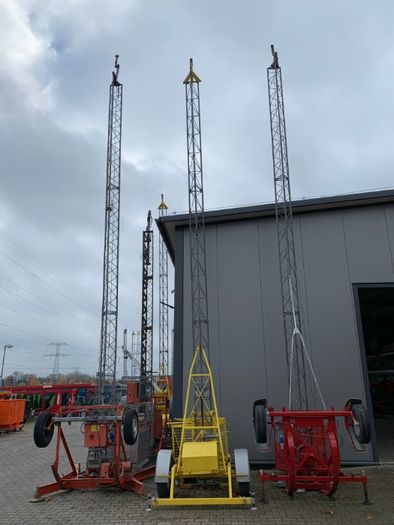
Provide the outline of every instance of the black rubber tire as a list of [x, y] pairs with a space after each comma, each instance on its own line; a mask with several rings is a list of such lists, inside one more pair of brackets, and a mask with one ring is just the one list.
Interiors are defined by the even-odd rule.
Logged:
[[240, 496], [243, 497], [249, 497], [250, 495], [250, 482], [239, 482], [238, 485], [238, 491]]
[[125, 410], [123, 417], [123, 436], [124, 440], [127, 445], [132, 445], [136, 443], [138, 437], [139, 423], [138, 419], [138, 415], [135, 409], [131, 408]]
[[356, 439], [361, 444], [368, 444], [371, 439], [371, 430], [367, 412], [365, 407], [361, 404], [356, 404], [352, 406], [352, 415], [354, 423], [354, 426], [353, 426]]
[[254, 427], [255, 439], [258, 444], [266, 444], [268, 436], [267, 427], [267, 412], [265, 406], [261, 405], [254, 405], [254, 420], [253, 418]]
[[169, 483], [159, 482], [161, 483], [156, 483], [156, 487], [157, 493], [159, 498], [169, 498], [170, 492], [170, 490]]
[[48, 428], [51, 423], [53, 417], [48, 411], [42, 411], [38, 416], [35, 423], [33, 435], [35, 445], [40, 448], [44, 448], [48, 446], [52, 439], [54, 432], [54, 426], [53, 424]]

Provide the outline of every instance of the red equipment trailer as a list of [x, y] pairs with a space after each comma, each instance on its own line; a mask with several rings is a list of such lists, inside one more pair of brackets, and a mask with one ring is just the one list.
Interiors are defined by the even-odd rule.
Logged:
[[[264, 485], [265, 481], [279, 481], [284, 483], [286, 493], [292, 496], [298, 489], [310, 491], [319, 491], [332, 497], [338, 488], [339, 483], [352, 482], [362, 483], [364, 492], [364, 503], [368, 504], [367, 478], [364, 474], [360, 475], [348, 475], [341, 471], [339, 443], [337, 429], [339, 418], [343, 418], [345, 426], [353, 446], [358, 451], [365, 451], [364, 445], [370, 441], [370, 430], [365, 409], [362, 405], [360, 400], [352, 399], [347, 402], [343, 410], [288, 410], [284, 408], [276, 411], [271, 407], [267, 408], [266, 399], [254, 402], [254, 425], [256, 441], [262, 451], [270, 450], [269, 441], [274, 441], [276, 468], [280, 473], [274, 472], [268, 473], [260, 469], [259, 478], [262, 483], [262, 501], [265, 501]], [[268, 437], [268, 425], [272, 427]]]
[[[30, 405], [30, 409], [34, 410], [34, 414], [36, 415], [43, 411], [47, 411], [55, 414], [62, 406], [78, 404], [78, 400], [82, 397], [84, 398], [83, 404], [87, 404], [89, 399], [92, 399], [96, 391], [96, 385], [92, 383], [73, 383], [71, 384], [36, 385], [7, 386], [7, 390], [13, 394], [27, 399], [27, 405]], [[40, 396], [35, 407], [29, 401], [32, 396]]]
[[[165, 423], [168, 418], [168, 401], [164, 404], [162, 399], [146, 402], [139, 402], [139, 382], [128, 382], [127, 387], [127, 404], [81, 405], [71, 405], [59, 407], [55, 414], [47, 411], [40, 413], [34, 426], [34, 440], [37, 447], [42, 448], [48, 446], [52, 439], [56, 427], [56, 440], [55, 459], [51, 467], [56, 482], [37, 487], [33, 501], [40, 501], [44, 496], [62, 490], [92, 489], [96, 488], [117, 487], [122, 490], [133, 491], [140, 495], [144, 494], [143, 480], [153, 476], [156, 467], [141, 468], [138, 460], [133, 463], [130, 456], [146, 460], [155, 456], [164, 442]], [[78, 422], [83, 425], [84, 445], [88, 450], [86, 466], [83, 470], [74, 460], [65, 433], [62, 427], [64, 423]], [[66, 474], [60, 474], [59, 466], [62, 449], [65, 453], [71, 470]]]
[[[147, 423], [145, 416], [149, 411], [149, 405], [141, 403], [126, 407], [118, 404], [62, 407], [55, 416], [47, 412], [42, 412], [37, 419], [34, 431], [34, 440], [38, 447], [46, 447], [52, 439], [55, 427], [57, 427], [55, 461], [51, 466], [56, 482], [38, 487], [35, 493], [35, 500], [40, 501], [42, 497], [60, 490], [88, 489], [112, 487], [133, 491], [141, 495], [145, 494], [142, 481], [154, 474], [154, 467], [133, 472], [126, 445], [133, 445], [137, 440], [139, 429], [144, 427]], [[84, 430], [84, 445], [89, 450], [85, 469], [83, 471], [80, 464], [75, 463], [61, 425], [66, 422], [82, 422]], [[62, 446], [67, 457], [71, 471], [66, 474], [59, 474], [59, 464]]]

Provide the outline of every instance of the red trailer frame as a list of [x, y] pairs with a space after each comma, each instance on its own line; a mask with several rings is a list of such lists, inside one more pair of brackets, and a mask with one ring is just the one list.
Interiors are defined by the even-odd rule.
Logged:
[[[31, 395], [42, 395], [41, 408], [35, 409], [35, 414], [37, 414], [44, 410], [45, 410], [51, 413], [55, 413], [63, 406], [62, 401], [63, 395], [68, 394], [68, 405], [75, 405], [78, 394], [81, 390], [86, 390], [89, 397], [93, 397], [96, 391], [96, 385], [91, 383], [76, 383], [72, 384], [37, 385], [6, 386], [5, 389], [13, 394], [26, 396]], [[51, 406], [46, 407], [46, 400], [45, 396], [49, 394], [56, 395], [56, 402]]]
[[[46, 495], [62, 490], [89, 489], [111, 487], [117, 487], [123, 490], [133, 491], [140, 495], [144, 494], [143, 480], [154, 475], [154, 467], [132, 472], [132, 464], [128, 459], [125, 445], [121, 430], [125, 407], [118, 404], [110, 405], [72, 406], [62, 408], [52, 419], [48, 426], [48, 430], [53, 426], [57, 427], [55, 461], [51, 466], [56, 482], [38, 487], [32, 501], [39, 501]], [[98, 469], [88, 469], [81, 471], [81, 466], [74, 461], [62, 427], [62, 423], [69, 422], [78, 421], [88, 425], [98, 426], [104, 423], [106, 436], [110, 427], [114, 431], [112, 444], [105, 443], [103, 446], [113, 447], [113, 461], [102, 462]], [[62, 446], [66, 454], [71, 469], [69, 473], [61, 475], [59, 471], [60, 456]], [[145, 404], [141, 403], [134, 406], [137, 408]]]
[[[275, 469], [281, 473], [259, 471], [259, 478], [262, 483], [262, 501], [265, 501], [264, 485], [265, 481], [284, 482], [286, 493], [291, 496], [299, 489], [309, 491], [319, 491], [332, 497], [341, 483], [354, 482], [363, 484], [364, 498], [364, 503], [368, 504], [367, 478], [364, 473], [360, 475], [348, 475], [341, 471], [339, 446], [337, 428], [337, 418], [344, 418], [344, 422], [354, 448], [358, 451], [362, 451], [366, 448], [358, 442], [354, 430], [354, 421], [351, 407], [354, 400], [350, 400], [343, 410], [288, 410], [284, 407], [276, 412], [271, 406], [267, 409], [267, 414], [275, 444]], [[265, 406], [265, 400], [261, 400], [258, 404]], [[265, 450], [269, 450], [268, 444]]]

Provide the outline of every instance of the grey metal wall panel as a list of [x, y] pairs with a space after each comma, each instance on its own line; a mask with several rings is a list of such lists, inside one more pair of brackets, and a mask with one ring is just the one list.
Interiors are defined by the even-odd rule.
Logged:
[[184, 294], [183, 290], [184, 276], [184, 233], [183, 228], [176, 229], [176, 236], [177, 256], [175, 260], [175, 286], [174, 309], [174, 350], [173, 373], [173, 387], [174, 389], [172, 413], [173, 417], [181, 417], [183, 405], [183, 364], [184, 360], [183, 345], [184, 308]]
[[385, 226], [387, 234], [388, 243], [391, 262], [392, 271], [394, 272], [394, 205], [387, 205], [383, 207]]
[[[222, 414], [227, 418], [230, 431], [230, 447], [238, 446], [242, 442], [250, 448], [253, 444], [253, 437], [251, 421], [251, 392], [259, 392], [263, 370], [263, 350], [261, 306], [261, 294], [258, 280], [259, 268], [257, 223], [245, 222], [217, 227], [218, 306], [217, 311], [219, 319], [219, 343], [217, 347], [211, 346], [211, 353], [217, 352], [221, 357], [220, 390]], [[257, 372], [256, 368], [262, 372]]]
[[342, 214], [348, 257], [349, 269], [351, 277], [354, 282], [372, 282], [371, 277], [377, 282], [382, 282], [393, 279], [393, 269], [386, 225], [384, 207], [382, 206], [376, 206], [363, 209], [357, 209], [343, 210]]
[[282, 311], [279, 266], [279, 256], [277, 246], [277, 235], [275, 219], [259, 220], [258, 225], [259, 272], [255, 279], [255, 286], [259, 286], [261, 306], [261, 322], [263, 345], [264, 350], [255, 365], [259, 367], [259, 380], [258, 389], [252, 392], [250, 402], [260, 398], [267, 398], [269, 402], [279, 406], [287, 404], [288, 391], [282, 386], [287, 384], [288, 377]]
[[[343, 407], [349, 397], [361, 397], [365, 402], [365, 395], [357, 333], [352, 286], [348, 263], [348, 252], [345, 242], [341, 213], [321, 213], [301, 218], [302, 244], [302, 264], [306, 279], [306, 299], [308, 303], [310, 342], [309, 350], [311, 354], [315, 371], [327, 406]], [[344, 436], [342, 454], [347, 460], [372, 459], [370, 447], [366, 454], [360, 455], [353, 450]]]
[[[251, 460], [261, 460], [263, 456], [255, 451], [251, 421], [251, 407], [255, 398], [266, 397], [273, 406], [287, 405], [287, 371], [281, 310], [279, 270], [275, 219], [271, 217], [257, 219], [209, 224], [206, 232], [211, 361], [221, 411], [228, 419], [232, 447], [248, 446]], [[295, 238], [297, 253], [297, 264], [304, 333], [318, 379], [327, 404], [341, 407], [349, 397], [365, 397], [352, 285], [357, 282], [394, 282], [392, 253], [394, 245], [394, 206], [388, 205], [346, 210], [331, 210], [295, 216]], [[183, 243], [176, 242], [183, 254], [182, 281], [182, 352], [183, 392], [192, 356], [191, 339], [190, 267], [188, 233], [186, 226]], [[341, 458], [345, 460], [372, 460], [371, 449], [361, 456], [355, 453], [344, 438]]]

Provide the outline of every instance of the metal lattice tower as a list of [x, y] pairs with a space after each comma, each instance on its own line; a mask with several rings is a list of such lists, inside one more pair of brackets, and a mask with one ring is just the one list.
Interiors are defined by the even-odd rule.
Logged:
[[112, 398], [115, 394], [117, 345], [118, 303], [119, 242], [120, 208], [121, 143], [122, 121], [122, 103], [123, 85], [118, 81], [119, 67], [117, 54], [115, 60], [115, 70], [112, 74], [112, 80], [109, 93], [108, 135], [107, 152], [106, 197], [105, 212], [105, 230], [103, 276], [103, 292], [101, 330], [100, 353], [98, 380], [98, 392], [103, 399], [105, 384], [112, 384]]
[[272, 45], [273, 62], [267, 69], [273, 164], [275, 195], [275, 202], [280, 268], [280, 272], [282, 299], [282, 306], [286, 346], [286, 352], [288, 367], [293, 370], [292, 376], [293, 408], [308, 409], [308, 399], [304, 355], [300, 339], [294, 338], [293, 359], [290, 363], [292, 337], [294, 328], [292, 298], [294, 307], [297, 326], [301, 327], [294, 237], [287, 143], [281, 68], [278, 61], [278, 55]]
[[[168, 252], [164, 242], [162, 236], [159, 236], [159, 375], [163, 377], [168, 375], [169, 371], [169, 365], [168, 361], [169, 357], [169, 352], [168, 347], [169, 343], [168, 339], [169, 335], [168, 330], [168, 276]], [[162, 193], [160, 204], [158, 208], [159, 212], [159, 218], [167, 216], [168, 212], [168, 207], [164, 202]]]
[[142, 306], [141, 329], [140, 366], [140, 401], [148, 401], [151, 397], [152, 393], [153, 371], [153, 276], [153, 242], [152, 219], [151, 212], [149, 209], [147, 220], [147, 224], [146, 228], [143, 232], [142, 277]]
[[51, 354], [46, 354], [46, 356], [53, 357], [54, 357], [53, 367], [52, 374], [52, 380], [55, 382], [59, 380], [60, 378], [60, 356], [64, 356], [68, 355], [60, 352], [61, 347], [68, 346], [68, 343], [64, 342], [57, 342], [55, 343], [48, 343], [47, 347], [51, 346], [55, 346], [55, 353]]
[[[201, 136], [200, 99], [199, 87], [200, 79], [194, 71], [192, 58], [190, 61], [190, 70], [184, 81], [186, 98], [187, 153], [188, 159], [189, 224], [190, 245], [191, 283], [192, 307], [192, 339], [194, 352], [204, 350], [209, 358], [208, 310], [207, 289], [205, 233], [204, 204], [202, 157]], [[209, 386], [204, 379], [199, 379], [195, 385], [196, 389], [195, 396], [204, 397], [205, 403], [201, 399], [200, 407], [202, 421], [205, 418], [203, 406], [210, 406], [212, 393]], [[199, 370], [202, 374], [206, 365], [201, 351], [198, 363]]]

